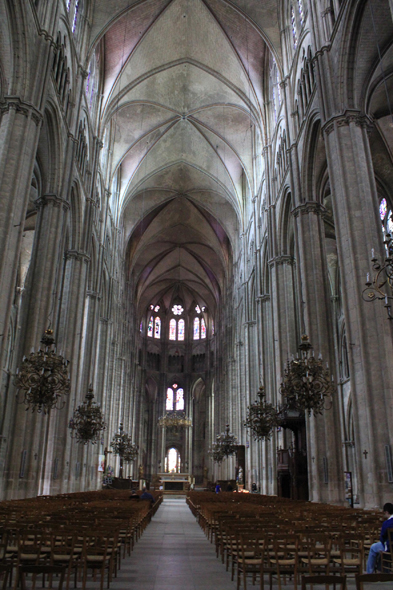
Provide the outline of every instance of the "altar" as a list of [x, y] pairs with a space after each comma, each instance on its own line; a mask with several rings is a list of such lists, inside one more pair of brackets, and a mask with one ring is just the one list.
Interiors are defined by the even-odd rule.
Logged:
[[157, 475], [159, 478], [163, 487], [163, 491], [186, 491], [190, 488], [191, 480], [191, 476], [187, 473], [158, 473]]

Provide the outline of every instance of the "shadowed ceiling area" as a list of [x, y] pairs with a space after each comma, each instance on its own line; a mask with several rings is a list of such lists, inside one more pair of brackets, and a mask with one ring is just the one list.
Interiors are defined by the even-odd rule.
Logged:
[[276, 25], [276, 8], [266, 3], [262, 11], [255, 0], [232, 3], [222, 0], [148, 0], [126, 6], [108, 21], [109, 14], [101, 14], [104, 33], [101, 37], [104, 59], [103, 124], [113, 140], [111, 171], [119, 219], [126, 229], [129, 269], [132, 274], [137, 305], [141, 309], [167, 292], [169, 298], [174, 296], [174, 290], [182, 289], [184, 298], [195, 299], [211, 308], [216, 306], [220, 298], [237, 231], [242, 231], [246, 203], [258, 192], [263, 174], [261, 158], [253, 158], [253, 154], [260, 154], [264, 143], [263, 96], [270, 49], [278, 40], [269, 38], [269, 27], [262, 33], [262, 12], [270, 17], [264, 24]]

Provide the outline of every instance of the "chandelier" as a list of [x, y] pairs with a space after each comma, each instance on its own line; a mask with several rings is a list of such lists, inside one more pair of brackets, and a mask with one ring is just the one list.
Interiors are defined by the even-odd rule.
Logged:
[[135, 459], [138, 454], [138, 446], [132, 442], [131, 438], [128, 434], [124, 432], [123, 425], [124, 424], [120, 423], [119, 428], [119, 433], [116, 432], [110, 445], [113, 449], [114, 454], [119, 455], [120, 459], [119, 474], [119, 478], [123, 477], [122, 476], [123, 470], [123, 462], [131, 462]]
[[71, 429], [71, 437], [76, 439], [76, 442], [86, 444], [90, 442], [95, 445], [100, 438], [100, 433], [105, 430], [106, 426], [100, 407], [93, 401], [94, 397], [92, 386], [90, 386], [84, 402], [75, 410], [72, 418], [70, 421], [69, 426]]
[[379, 262], [374, 253], [374, 249], [371, 250], [371, 260], [373, 264], [373, 269], [375, 273], [371, 282], [370, 277], [369, 273], [367, 273], [366, 289], [363, 290], [362, 297], [367, 302], [372, 302], [377, 299], [382, 300], [385, 302], [384, 306], [387, 311], [388, 319], [391, 320], [393, 319], [390, 308], [389, 299], [393, 299], [393, 298], [381, 289], [388, 286], [391, 288], [393, 287], [393, 239], [390, 233], [387, 233], [383, 242], [385, 246], [386, 256], [384, 263]]
[[22, 361], [21, 368], [17, 369], [14, 383], [18, 390], [18, 394], [23, 391], [24, 397], [22, 401], [27, 407], [26, 410], [31, 408], [38, 413], [48, 414], [51, 409], [60, 409], [64, 407], [65, 402], [61, 400], [61, 396], [69, 395], [70, 391], [70, 380], [67, 368], [69, 363], [63, 356], [56, 354], [55, 342], [52, 329], [48, 328], [41, 339], [44, 349], [40, 348], [36, 353], [33, 348], [28, 358], [24, 356]]
[[119, 428], [119, 433], [116, 432], [110, 445], [113, 449], [114, 454], [119, 456], [122, 459], [127, 462], [133, 461], [138, 454], [138, 446], [132, 442], [131, 438], [128, 434], [124, 432], [123, 425], [121, 422]]
[[244, 424], [245, 427], [251, 430], [254, 440], [270, 439], [273, 429], [278, 426], [278, 411], [272, 404], [265, 401], [265, 396], [266, 398], [264, 387], [261, 385], [257, 394], [260, 401], [256, 400], [253, 405], [248, 406], [248, 412], [246, 421]]
[[177, 430], [181, 428], [186, 428], [191, 427], [192, 423], [191, 419], [187, 418], [185, 412], [174, 411], [176, 412], [166, 412], [163, 416], [158, 419], [158, 422], [161, 427], [165, 427], [169, 430]]
[[300, 356], [298, 353], [296, 359], [288, 360], [287, 366], [284, 372], [284, 378], [280, 390], [284, 400], [284, 408], [297, 410], [302, 412], [307, 411], [310, 416], [311, 412], [315, 415], [321, 414], [324, 409], [329, 409], [324, 406], [327, 399], [331, 400], [332, 396], [336, 390], [333, 379], [329, 372], [327, 362], [324, 368], [321, 354], [318, 359], [315, 359], [313, 351], [310, 355], [312, 348], [307, 335], [303, 335], [299, 346]]
[[226, 426], [225, 432], [220, 434], [216, 436], [216, 442], [212, 444], [212, 448], [209, 452], [215, 462], [221, 462], [224, 458], [232, 455], [237, 452], [238, 446], [237, 437], [230, 433], [229, 423]]

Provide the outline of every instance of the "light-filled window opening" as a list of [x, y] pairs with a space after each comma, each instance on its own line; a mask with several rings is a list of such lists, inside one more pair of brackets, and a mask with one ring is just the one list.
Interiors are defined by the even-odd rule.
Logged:
[[185, 406], [184, 401], [184, 391], [182, 388], [178, 388], [176, 392], [176, 410], [179, 411], [184, 411]]
[[176, 325], [177, 323], [175, 319], [171, 319], [169, 325], [169, 339], [172, 340], [176, 340]]
[[193, 329], [193, 339], [196, 340], [200, 339], [200, 320], [197, 316], [194, 320]]
[[149, 338], [150, 337], [153, 337], [153, 328], [154, 320], [153, 316], [151, 316], [149, 321], [147, 334]]
[[206, 326], [204, 318], [201, 318], [201, 339], [205, 339], [206, 337]]
[[155, 318], [154, 331], [154, 338], [159, 339], [161, 335], [161, 320], [158, 316]]
[[166, 411], [173, 411], [174, 407], [174, 395], [172, 387], [167, 389], [166, 402]]
[[185, 337], [185, 321], [182, 319], [181, 318], [178, 322], [178, 340], [180, 341], [184, 341]]

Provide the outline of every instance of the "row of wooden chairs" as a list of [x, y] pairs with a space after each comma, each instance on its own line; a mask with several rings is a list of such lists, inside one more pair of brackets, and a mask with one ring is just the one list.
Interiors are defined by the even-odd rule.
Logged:
[[[25, 505], [20, 501], [11, 504], [8, 514], [1, 510], [0, 519], [0, 565], [8, 570], [4, 575], [3, 586], [8, 583], [12, 585], [13, 572], [15, 572], [14, 589], [23, 582], [19, 577], [23, 567], [64, 568], [67, 590], [70, 584], [71, 575], [74, 574], [74, 587], [81, 580], [83, 590], [86, 588], [88, 573], [92, 571], [95, 581], [97, 573], [100, 577], [100, 589], [102, 590], [106, 579], [108, 588], [126, 554], [130, 555], [134, 545], [140, 537], [162, 500], [162, 495], [157, 494], [153, 506], [148, 502], [129, 502], [129, 492], [121, 497], [112, 498], [104, 497], [98, 491], [99, 501], [94, 501], [95, 495], [91, 493], [72, 501], [72, 507], [61, 498], [51, 499], [47, 503], [26, 501]], [[32, 507], [27, 519], [24, 515]]]

